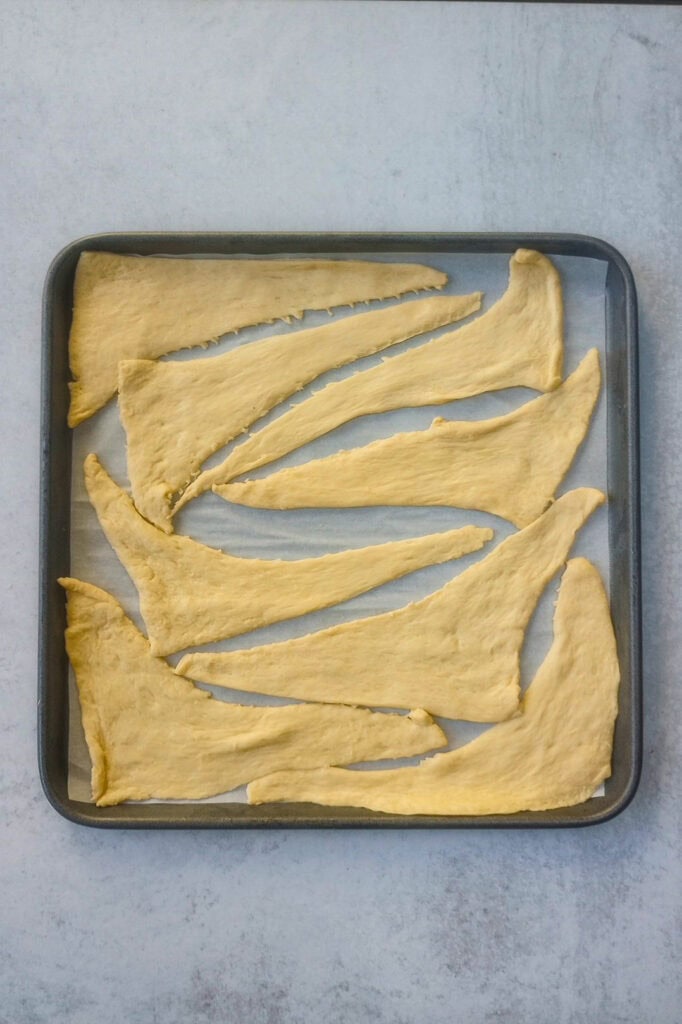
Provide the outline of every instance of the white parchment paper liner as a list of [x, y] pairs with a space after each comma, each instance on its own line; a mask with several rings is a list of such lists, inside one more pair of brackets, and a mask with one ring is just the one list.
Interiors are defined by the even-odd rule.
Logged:
[[[480, 558], [514, 530], [510, 523], [488, 514], [445, 508], [390, 508], [271, 511], [232, 506], [210, 492], [189, 505], [176, 519], [176, 530], [242, 557], [301, 558], [474, 524], [492, 526], [496, 537], [480, 552], [443, 565], [430, 567], [332, 608], [281, 623], [201, 649], [238, 649], [298, 636], [341, 622], [394, 609], [431, 593]], [[88, 452], [96, 452], [111, 475], [127, 488], [125, 441], [115, 400], [73, 432], [71, 574], [112, 592], [144, 633], [135, 588], [104, 537], [84, 490], [82, 464]], [[438, 414], [451, 419], [484, 419], [503, 414], [537, 396], [526, 389], [511, 389], [437, 407], [412, 408], [358, 419], [249, 476], [255, 477], [401, 431], [426, 428]], [[565, 306], [565, 377], [573, 371], [589, 348], [598, 347], [605, 375], [605, 262], [577, 257], [555, 257], [553, 261], [561, 273]], [[427, 264], [447, 272], [451, 279], [441, 295], [485, 291], [483, 313], [507, 287], [509, 257], [505, 254], [400, 254], [366, 258]], [[603, 390], [589, 433], [559, 493], [581, 485], [607, 489], [606, 403]], [[522, 685], [527, 687], [552, 641], [552, 612], [559, 576], [545, 591], [528, 630], [522, 654]], [[90, 802], [90, 761], [82, 730], [76, 685], [70, 672], [69, 797]], [[198, 349], [170, 355], [172, 359], [208, 359], [233, 347], [277, 333], [287, 333], [329, 321], [328, 313], [307, 313], [303, 320], [242, 330], [206, 350]], [[579, 534], [572, 555], [584, 555], [597, 566], [609, 588], [608, 509], [599, 509]], [[257, 423], [259, 427], [326, 384], [379, 361], [377, 355], [324, 375]], [[489, 726], [439, 719], [453, 748], [469, 741]], [[282, 704], [285, 700], [211, 687], [216, 697], [248, 704]], [[245, 802], [245, 786], [209, 802]], [[387, 349], [384, 358], [424, 341], [424, 337]], [[420, 757], [373, 764], [369, 768], [417, 763]], [[222, 461], [229, 447], [215, 455], [206, 465]], [[354, 311], [346, 308], [333, 312], [336, 319]], [[454, 328], [446, 327], [433, 333], [433, 337]], [[391, 303], [371, 303], [372, 308]]]

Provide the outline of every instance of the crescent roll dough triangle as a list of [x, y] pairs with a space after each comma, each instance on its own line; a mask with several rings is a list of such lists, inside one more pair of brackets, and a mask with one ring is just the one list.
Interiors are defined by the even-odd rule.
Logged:
[[495, 550], [428, 597], [392, 612], [346, 623], [296, 639], [228, 653], [197, 653], [184, 656], [175, 670], [181, 674], [213, 684], [303, 699], [326, 700], [377, 707], [412, 707], [415, 703], [436, 715], [478, 721], [500, 721], [517, 713], [519, 696], [519, 655], [528, 621], [546, 584], [565, 560], [576, 533], [594, 509], [605, 501], [603, 493], [587, 487], [566, 493], [528, 527], [504, 540]]
[[323, 326], [253, 342], [216, 357], [187, 361], [126, 360], [119, 365], [119, 406], [121, 419], [127, 435], [128, 469], [133, 499], [139, 511], [150, 521], [172, 533], [170, 505], [174, 495], [180, 493], [208, 457], [237, 436], [261, 416], [323, 372], [467, 316], [480, 307], [480, 293], [464, 296], [429, 298], [343, 318]]
[[444, 287], [447, 275], [424, 266], [364, 261], [279, 259], [176, 259], [133, 256], [102, 252], [83, 252], [79, 258], [74, 285], [74, 310], [69, 342], [72, 376], [69, 425], [73, 427], [96, 412], [116, 391], [119, 360], [134, 358], [155, 358], [178, 349], [205, 345], [226, 333], [250, 325], [291, 317], [299, 318], [306, 309], [326, 309], [355, 302], [395, 297], [408, 291]]
[[557, 390], [539, 397], [504, 416], [477, 422], [453, 422], [437, 418], [428, 430], [395, 435], [390, 438], [281, 471], [259, 480], [214, 486], [214, 491], [231, 502], [262, 508], [341, 507], [384, 505], [446, 505], [492, 512], [523, 528], [547, 508], [586, 434], [600, 388], [599, 356], [595, 348]]
[[186, 501], [209, 488], [268, 463], [359, 416], [410, 406], [434, 405], [508, 387], [522, 386], [542, 391], [553, 390], [561, 381], [563, 350], [563, 305], [559, 275], [547, 257], [534, 251], [519, 250], [511, 257], [509, 285], [504, 295], [486, 313], [462, 327], [343, 380], [331, 384], [294, 407], [240, 444], [221, 464], [201, 474], [184, 495]]
[[100, 807], [131, 799], [198, 799], [229, 791], [267, 772], [287, 768], [309, 768], [365, 760], [408, 756], [446, 745], [444, 734], [425, 712], [416, 711], [410, 716], [390, 715], [328, 705], [296, 705], [276, 707], [241, 706], [213, 699], [209, 693], [176, 676], [165, 661], [151, 655], [149, 644], [110, 594], [86, 583], [68, 578], [59, 581], [67, 593], [67, 618], [66, 643], [79, 691], [85, 735], [92, 762], [92, 795]]
[[479, 549], [493, 535], [490, 529], [471, 527], [317, 557], [293, 561], [240, 558], [209, 547], [181, 535], [168, 536], [140, 516], [128, 495], [112, 481], [93, 454], [85, 460], [85, 485], [105, 534], [139, 591], [140, 610], [148, 630], [152, 654], [165, 655], [184, 648], [226, 638], [346, 600], [386, 582], [429, 565], [447, 561]]
[[586, 801], [611, 773], [613, 730], [617, 712], [617, 692], [620, 678], [615, 641], [606, 594], [597, 570], [583, 558], [570, 560], [562, 580], [554, 621], [554, 643], [522, 700], [522, 715], [495, 726], [462, 748], [435, 756], [415, 766], [382, 771], [352, 771], [337, 769], [281, 772], [253, 783], [248, 790], [250, 803], [283, 800], [310, 801], [320, 804], [357, 806], [399, 814], [487, 815], [570, 806]]

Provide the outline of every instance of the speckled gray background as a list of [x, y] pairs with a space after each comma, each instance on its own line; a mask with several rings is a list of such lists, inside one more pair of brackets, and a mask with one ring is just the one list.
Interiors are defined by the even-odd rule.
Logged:
[[[0, 514], [3, 541], [0, 664], [2, 751], [0, 1018], [1, 1024], [204, 1024], [208, 1022], [365, 1024], [519, 1022], [526, 1024], [676, 1024], [680, 1019], [680, 633], [681, 203], [682, 11], [673, 7], [458, 4], [85, 0], [2, 0], [0, 214], [3, 498]], [[576, 832], [104, 833], [80, 829], [57, 817], [39, 790], [35, 753], [35, 696], [40, 290], [50, 256], [73, 236], [109, 229], [358, 229], [578, 231], [602, 236], [620, 248], [634, 269], [641, 301], [646, 726], [644, 779], [633, 805], [611, 824]]]

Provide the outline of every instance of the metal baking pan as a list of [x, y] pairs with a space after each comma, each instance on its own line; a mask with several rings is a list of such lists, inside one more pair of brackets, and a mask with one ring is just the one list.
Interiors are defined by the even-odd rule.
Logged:
[[[43, 333], [40, 528], [40, 620], [38, 690], [38, 745], [40, 776], [49, 802], [66, 818], [83, 825], [120, 828], [339, 827], [525, 828], [582, 826], [604, 822], [626, 808], [637, 788], [641, 766], [642, 703], [641, 678], [638, 379], [636, 292], [630, 268], [618, 251], [600, 239], [574, 234], [396, 234], [122, 233], [94, 235], [72, 242], [57, 255], [48, 271], [43, 298]], [[70, 543], [72, 434], [67, 425], [69, 365], [68, 344], [75, 265], [82, 250], [98, 250], [146, 255], [239, 254], [408, 254], [426, 259], [428, 254], [510, 254], [519, 247], [536, 249], [551, 256], [572, 256], [601, 261], [606, 265], [604, 296], [605, 377], [610, 595], [622, 677], [614, 742], [613, 771], [603, 793], [577, 806], [553, 810], [481, 817], [404, 816], [305, 804], [250, 805], [238, 803], [132, 803], [104, 808], [68, 796], [68, 663], [64, 647], [65, 600], [56, 579], [70, 572]]]

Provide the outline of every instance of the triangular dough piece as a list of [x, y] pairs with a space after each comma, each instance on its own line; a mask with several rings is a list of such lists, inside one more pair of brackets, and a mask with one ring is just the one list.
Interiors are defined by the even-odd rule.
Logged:
[[428, 430], [400, 434], [361, 447], [287, 469], [258, 480], [214, 486], [214, 491], [229, 501], [260, 508], [273, 508], [441, 505], [488, 511], [512, 522], [517, 528], [526, 526], [545, 510], [570, 466], [586, 431], [600, 390], [599, 354], [595, 348], [556, 391], [543, 395], [504, 416], [477, 422], [455, 422], [437, 418]]
[[140, 513], [167, 532], [172, 532], [170, 505], [174, 495], [182, 491], [199, 470], [204, 461], [274, 407], [322, 373], [415, 336], [461, 319], [479, 308], [481, 293], [463, 296], [429, 298], [347, 317], [322, 326], [250, 343], [216, 357], [187, 361], [126, 360], [119, 365], [119, 406], [121, 419], [127, 435], [128, 469], [133, 499]]
[[565, 560], [576, 533], [593, 510], [605, 500], [602, 492], [585, 487], [563, 495], [534, 523], [503, 541], [496, 549], [429, 597], [394, 611], [346, 623], [295, 639], [227, 653], [193, 653], [182, 658], [176, 672], [212, 684], [290, 697], [381, 707], [411, 707], [417, 704], [435, 715], [477, 721], [500, 721], [517, 713], [519, 697], [519, 657], [526, 627], [544, 587]]
[[581, 558], [570, 561], [563, 578], [555, 614], [553, 645], [523, 699], [521, 716], [497, 725], [460, 749], [434, 756], [416, 766], [380, 771], [353, 771], [338, 769], [281, 772], [253, 783], [247, 793], [252, 804], [281, 800], [311, 801], [318, 804], [356, 806], [400, 814], [465, 815], [509, 814], [525, 810], [535, 811], [576, 805], [588, 799], [603, 780], [610, 776], [614, 724], [617, 714], [617, 694], [620, 677], [615, 640], [606, 596], [599, 574], [589, 562]]
[[93, 454], [85, 460], [85, 485], [105, 534], [139, 591], [140, 610], [146, 624], [153, 654], [166, 655], [179, 650], [248, 632], [256, 628], [336, 604], [428, 565], [441, 563], [480, 549], [492, 535], [491, 529], [471, 527], [301, 560], [269, 560], [235, 557], [180, 535], [167, 536], [140, 516], [128, 495], [112, 481]]
[[213, 699], [210, 694], [174, 674], [166, 662], [151, 655], [149, 644], [110, 594], [89, 584], [68, 577], [59, 581], [67, 592], [66, 646], [78, 684], [85, 735], [92, 762], [92, 791], [97, 804], [104, 807], [132, 799], [199, 799], [231, 790], [266, 773], [286, 768], [302, 769], [368, 760], [409, 756], [447, 745], [443, 732], [423, 710], [409, 716], [389, 715], [330, 705], [297, 705], [274, 707], [241, 706]]
[[225, 483], [239, 475], [271, 462], [359, 416], [410, 406], [435, 405], [503, 388], [522, 386], [542, 391], [554, 390], [561, 382], [563, 350], [563, 305], [559, 274], [546, 257], [534, 251], [518, 250], [511, 258], [509, 287], [500, 300], [478, 319], [440, 337], [326, 387], [294, 407], [240, 444], [221, 464], [200, 475], [185, 495], [192, 498], [216, 484]]
[[326, 309], [362, 301], [395, 297], [408, 291], [443, 287], [448, 276], [425, 266], [367, 261], [279, 259], [180, 259], [157, 257], [141, 257], [101, 252], [83, 252], [79, 258], [74, 285], [74, 311], [69, 343], [72, 376], [69, 425], [73, 427], [96, 412], [116, 391], [119, 360], [133, 358], [155, 358], [178, 349], [202, 346], [228, 332], [281, 318], [300, 317], [304, 310]]

